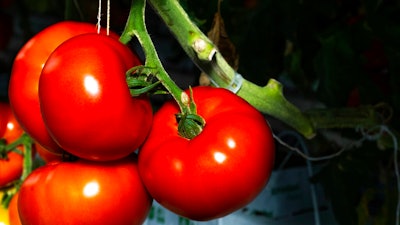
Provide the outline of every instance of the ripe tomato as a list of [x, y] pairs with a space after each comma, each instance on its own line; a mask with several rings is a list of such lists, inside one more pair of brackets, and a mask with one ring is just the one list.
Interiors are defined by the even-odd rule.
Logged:
[[23, 156], [15, 152], [8, 152], [7, 154], [7, 158], [4, 158], [0, 159], [0, 187], [6, 186], [8, 184], [16, 180], [21, 176], [23, 167]]
[[108, 225], [114, 224], [123, 225], [138, 225], [143, 223], [151, 207], [152, 200], [141, 181], [138, 171], [136, 157], [130, 157], [114, 161], [101, 162], [81, 160], [73, 162], [52, 162], [40, 167], [32, 172], [23, 183], [19, 191], [18, 204], [18, 210], [22, 224], [39, 225], [56, 225], [75, 224]]
[[[66, 40], [74, 36], [85, 33], [93, 33], [97, 32], [95, 25], [87, 23], [68, 21], [64, 21], [50, 26], [38, 33], [23, 46], [15, 58], [9, 83], [9, 98], [12, 109], [18, 121], [22, 127], [32, 138], [51, 151], [61, 152], [60, 148], [51, 138], [46, 129], [41, 116], [38, 95], [38, 88], [39, 78], [43, 67], [47, 59], [56, 47]], [[111, 33], [111, 36], [118, 38], [115, 33]]]
[[10, 106], [8, 106], [9, 115], [8, 116], [8, 121], [6, 125], [6, 129], [2, 137], [6, 140], [8, 144], [12, 143], [18, 139], [19, 138], [20, 138], [24, 131], [23, 130], [19, 123], [17, 121], [14, 115], [11, 110]]
[[33, 148], [38, 154], [41, 159], [46, 163], [48, 163], [52, 161], [62, 161], [63, 159], [63, 154], [59, 153], [56, 153], [49, 151], [43, 147], [38, 144], [39, 143], [34, 143]]
[[[21, 225], [21, 222], [19, 218], [18, 207], [17, 203], [18, 199], [19, 192], [16, 192], [12, 198], [9, 204], [8, 209], [8, 216], [10, 225]], [[1, 222], [0, 224], [1, 225]]]
[[207, 87], [194, 87], [193, 92], [194, 101], [196, 105], [198, 114], [205, 119], [206, 124], [201, 133], [191, 140], [181, 137], [178, 133], [176, 114], [180, 112], [178, 106], [171, 102], [166, 103], [154, 116], [153, 126], [148, 138], [139, 152], [139, 172], [146, 187], [155, 200], [165, 207], [182, 216], [195, 220], [209, 220], [224, 216], [246, 205], [256, 197], [267, 183], [273, 166], [274, 154], [274, 143], [271, 131], [263, 115], [241, 98], [224, 89]]
[[[10, 183], [17, 179], [21, 176], [23, 167], [23, 156], [18, 153], [14, 152], [8, 152], [4, 159], [0, 154], [0, 187], [5, 186]], [[11, 110], [10, 106], [6, 103], [2, 103], [0, 111], [2, 117], [1, 120], [5, 125], [5, 130], [0, 138], [4, 139], [6, 144], [12, 143], [18, 139], [23, 133], [22, 129], [16, 120]], [[20, 149], [23, 150], [22, 146]]]
[[7, 128], [6, 129], [9, 118], [10, 110], [9, 104], [4, 102], [0, 102], [0, 137], [4, 137], [3, 136]]
[[116, 40], [104, 35], [90, 34], [83, 34], [70, 39], [63, 43], [50, 55], [43, 69], [39, 84], [39, 95], [41, 111], [47, 128], [54, 140], [65, 150], [72, 154], [82, 158], [101, 161], [118, 159], [124, 157], [133, 152], [143, 143], [151, 127], [152, 115], [152, 109], [148, 98], [132, 98], [126, 82], [125, 74], [128, 69], [138, 64], [138, 59], [127, 47]]

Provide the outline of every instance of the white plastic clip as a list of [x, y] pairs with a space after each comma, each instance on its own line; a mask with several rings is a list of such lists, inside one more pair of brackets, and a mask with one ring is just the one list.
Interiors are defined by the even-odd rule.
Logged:
[[226, 88], [232, 92], [236, 94], [240, 89], [241, 88], [243, 83], [243, 79], [242, 75], [236, 72], [235, 73], [235, 74], [233, 78], [230, 83]]

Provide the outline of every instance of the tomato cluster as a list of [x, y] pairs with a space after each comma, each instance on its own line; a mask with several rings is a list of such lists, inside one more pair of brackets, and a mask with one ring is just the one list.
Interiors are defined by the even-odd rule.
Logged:
[[[9, 87], [9, 98], [13, 113], [25, 131], [39, 144], [38, 152], [64, 154], [70, 154], [79, 159], [77, 161], [53, 160], [44, 157], [47, 164], [36, 169], [24, 180], [18, 192], [18, 210], [21, 224], [142, 224], [151, 206], [152, 201], [139, 176], [135, 151], [144, 141], [151, 127], [152, 117], [152, 110], [149, 100], [145, 97], [132, 98], [125, 80], [125, 74], [128, 69], [140, 64], [139, 58], [126, 46], [120, 43], [116, 34], [106, 35], [104, 29], [98, 34], [95, 25], [85, 23], [65, 21], [51, 26], [38, 33], [24, 45], [16, 57], [13, 67]], [[51, 212], [56, 208], [58, 213]]]
[[[18, 210], [12, 213], [19, 215], [19, 222], [24, 225], [51, 224], [116, 224], [123, 225], [142, 224], [150, 210], [153, 198], [168, 209], [184, 217], [195, 220], [210, 220], [224, 216], [244, 206], [254, 199], [265, 186], [271, 173], [274, 157], [274, 144], [270, 128], [263, 115], [244, 100], [227, 90], [221, 88], [195, 87], [187, 91], [198, 115], [206, 121], [200, 133], [192, 139], [181, 136], [178, 124], [183, 117], [176, 102], [166, 102], [154, 115], [148, 95], [132, 97], [126, 82], [126, 72], [131, 68], [142, 64], [136, 54], [118, 40], [118, 35], [112, 32], [108, 35], [101, 29], [99, 33], [93, 24], [67, 21], [55, 24], [41, 31], [25, 44], [16, 57], [9, 85], [9, 96], [12, 113], [22, 128], [35, 142], [36, 150], [47, 163], [32, 171], [23, 182], [12, 201]], [[6, 122], [0, 119], [0, 135], [3, 127]], [[61, 156], [72, 156], [72, 160], [67, 160]]]

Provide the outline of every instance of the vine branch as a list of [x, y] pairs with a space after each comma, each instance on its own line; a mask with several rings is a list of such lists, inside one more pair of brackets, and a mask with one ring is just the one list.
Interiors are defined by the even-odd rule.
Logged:
[[[227, 89], [235, 78], [236, 72], [228, 63], [212, 42], [191, 20], [185, 11], [181, 6], [177, 0], [149, 0], [149, 2], [154, 9], [160, 16], [188, 55], [197, 66], [212, 79], [213, 83], [219, 86]], [[286, 100], [282, 92], [282, 86], [278, 81], [271, 79], [266, 86], [261, 87], [250, 82], [244, 79], [241, 87], [236, 94], [241, 97], [262, 112], [270, 115], [286, 123], [309, 139], [315, 135], [315, 130], [310, 120], [295, 106]]]

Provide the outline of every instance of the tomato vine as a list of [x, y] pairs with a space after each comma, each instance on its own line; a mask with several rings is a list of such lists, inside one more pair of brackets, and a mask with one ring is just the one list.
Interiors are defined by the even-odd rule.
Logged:
[[[365, 106], [358, 108], [313, 109], [306, 111], [302, 111], [295, 105], [286, 99], [283, 92], [283, 85], [278, 81], [271, 78], [265, 86], [259, 86], [241, 77], [241, 82], [240, 86], [236, 87], [236, 94], [241, 97], [262, 112], [276, 118], [290, 126], [307, 138], [314, 137], [318, 129], [329, 127], [334, 128], [346, 127], [355, 128], [361, 126], [381, 125], [386, 118], [383, 118], [376, 106]], [[194, 63], [211, 78], [213, 85], [229, 89], [232, 89], [231, 85], [236, 81], [238, 74], [227, 62], [214, 44], [198, 27], [190, 18], [177, 0], [149, 0], [148, 2], [161, 18], [173, 34], [181, 46]], [[137, 37], [146, 55], [146, 62], [143, 73], [154, 73], [161, 82], [167, 89], [178, 103], [182, 112], [186, 112], [188, 108], [182, 100], [187, 98], [181, 96], [182, 92], [169, 77], [158, 58], [158, 56], [150, 37], [147, 33], [144, 14], [146, 4], [145, 0], [139, 1], [132, 1], [131, 6], [130, 15], [124, 31], [120, 39], [124, 43], [129, 42], [133, 36]], [[349, 121], [358, 121], [355, 123], [349, 123]]]
[[[125, 44], [131, 41], [132, 37], [136, 37], [142, 46], [145, 54], [145, 65], [137, 67], [137, 70], [132, 73], [139, 72], [139, 76], [143, 74], [153, 74], [172, 96], [178, 104], [180, 109], [179, 122], [179, 132], [182, 136], [191, 139], [200, 133], [205, 122], [201, 117], [196, 114], [196, 106], [189, 96], [181, 89], [177, 85], [169, 76], [162, 64], [152, 41], [147, 31], [145, 21], [145, 12], [146, 0], [133, 0], [131, 6], [130, 12], [125, 29], [120, 38], [120, 41]], [[127, 79], [129, 79], [130, 74], [128, 70]]]

